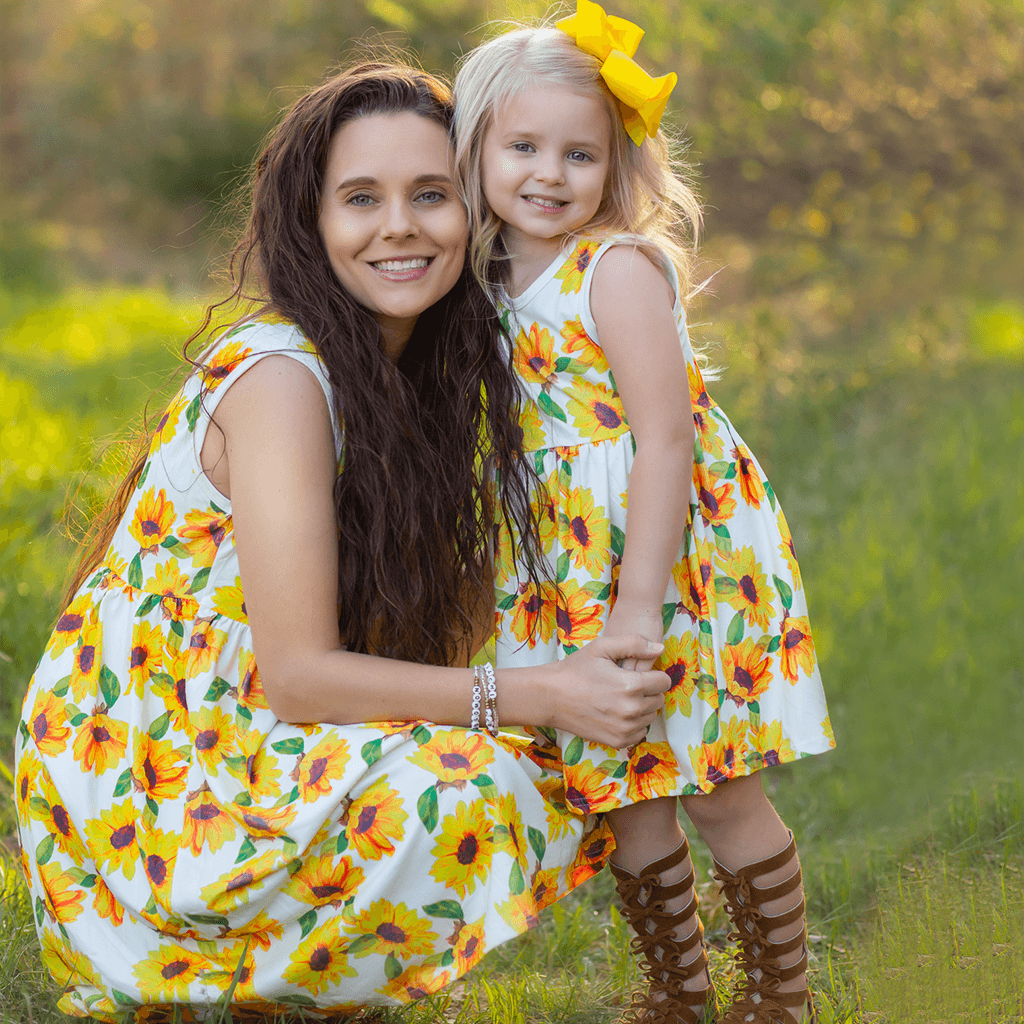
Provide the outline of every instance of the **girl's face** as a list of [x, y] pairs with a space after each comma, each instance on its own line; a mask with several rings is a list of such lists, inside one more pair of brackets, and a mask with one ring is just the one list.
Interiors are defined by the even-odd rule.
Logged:
[[453, 288], [463, 267], [467, 241], [467, 218], [454, 183], [451, 150], [446, 132], [437, 122], [409, 111], [396, 114], [376, 114], [350, 121], [338, 130], [330, 143], [318, 226], [334, 273], [346, 290], [372, 313], [382, 328], [389, 356], [398, 360], [419, 315]]
[[482, 150], [482, 180], [485, 199], [493, 211], [504, 223], [503, 233], [511, 252], [547, 250], [556, 255], [564, 235], [585, 225], [594, 217], [602, 201], [609, 168], [612, 126], [605, 101], [564, 88], [537, 87], [520, 94], [495, 111], [494, 118], [485, 135]]

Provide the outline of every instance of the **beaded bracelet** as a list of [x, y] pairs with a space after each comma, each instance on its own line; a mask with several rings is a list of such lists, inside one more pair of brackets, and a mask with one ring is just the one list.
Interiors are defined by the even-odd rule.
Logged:
[[498, 736], [498, 727], [496, 678], [493, 666], [489, 663], [473, 667], [473, 699], [470, 728], [475, 729], [480, 729], [481, 700], [484, 704], [483, 712], [485, 729], [491, 736]]
[[485, 704], [485, 728], [491, 736], [498, 736], [498, 720], [496, 698], [497, 697], [495, 672], [492, 664], [486, 663], [480, 667], [484, 680]]
[[480, 726], [481, 702], [483, 693], [481, 684], [479, 678], [477, 667], [473, 667], [473, 690], [470, 726], [471, 730], [478, 730]]

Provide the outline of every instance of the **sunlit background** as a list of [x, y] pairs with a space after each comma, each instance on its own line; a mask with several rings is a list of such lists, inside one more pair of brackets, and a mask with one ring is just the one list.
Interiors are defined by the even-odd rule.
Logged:
[[[821, 998], [840, 1022], [858, 1006], [893, 1011], [892, 1021], [931, 1020], [910, 1013], [1024, 1007], [1021, 859], [1020, 735], [1024, 734], [1024, 397], [1024, 4], [1019, 0], [625, 0], [605, 6], [647, 29], [638, 57], [651, 72], [680, 75], [665, 122], [684, 141], [706, 210], [702, 276], [711, 282], [689, 309], [693, 332], [723, 372], [712, 390], [765, 464], [790, 520], [804, 572], [839, 750], [775, 773], [768, 784], [789, 823], [800, 833], [819, 941], [819, 964], [836, 965]], [[72, 546], [62, 531], [85, 521], [117, 470], [108, 444], [179, 380], [176, 353], [217, 284], [211, 277], [237, 223], [230, 202], [265, 134], [289, 103], [365, 42], [413, 49], [427, 69], [447, 75], [493, 20], [547, 9], [479, 0], [213, 0], [0, 0], [3, 339], [0, 394], [0, 762], [7, 765], [21, 696], [53, 620]], [[939, 909], [963, 932], [955, 953], [918, 935], [913, 957], [890, 938], [929, 919], [931, 903], [897, 884], [907, 870], [924, 886], [950, 849], [960, 857]], [[977, 879], [991, 915], [967, 929], [960, 919], [958, 878]], [[9, 786], [0, 778], [0, 842], [13, 849]], [[973, 940], [987, 968], [964, 985], [961, 960]], [[1000, 973], [996, 945], [1013, 951], [1017, 968]], [[563, 926], [545, 919], [535, 950]], [[39, 971], [23, 944], [19, 972]], [[514, 970], [511, 954], [493, 970]]]

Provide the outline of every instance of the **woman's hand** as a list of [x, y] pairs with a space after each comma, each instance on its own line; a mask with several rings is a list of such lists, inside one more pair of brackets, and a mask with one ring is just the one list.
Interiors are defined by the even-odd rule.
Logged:
[[643, 740], [648, 727], [664, 706], [664, 693], [671, 685], [670, 676], [660, 671], [632, 671], [619, 667], [618, 662], [624, 659], [649, 660], [657, 658], [664, 646], [660, 643], [651, 643], [642, 636], [633, 634], [613, 637], [602, 636], [551, 668], [552, 681], [548, 693], [551, 709], [546, 724], [578, 735], [585, 739], [618, 749], [629, 747]]

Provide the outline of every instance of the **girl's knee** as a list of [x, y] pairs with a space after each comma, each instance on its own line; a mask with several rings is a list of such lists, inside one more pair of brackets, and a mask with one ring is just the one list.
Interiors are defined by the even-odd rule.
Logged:
[[697, 829], [714, 828], [735, 820], [739, 817], [747, 818], [754, 809], [767, 800], [758, 772], [748, 776], [738, 777], [718, 785], [709, 793], [680, 798], [684, 810]]

